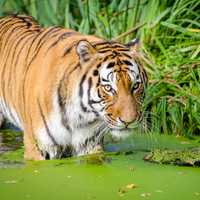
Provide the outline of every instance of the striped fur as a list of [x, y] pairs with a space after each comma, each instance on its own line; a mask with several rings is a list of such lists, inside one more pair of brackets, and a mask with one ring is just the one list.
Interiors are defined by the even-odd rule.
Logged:
[[38, 24], [32, 17], [18, 15], [5, 17], [0, 19], [0, 121], [2, 121], [2, 117], [7, 118], [14, 124], [24, 130], [25, 159], [32, 159], [36, 160], [61, 158], [62, 156], [79, 155], [95, 152], [101, 144], [104, 133], [110, 129], [121, 133], [130, 126], [139, 120], [140, 116], [140, 107], [143, 94], [144, 85], [146, 84], [146, 74], [140, 61], [140, 58], [133, 41], [127, 45], [111, 41], [106, 41], [95, 36], [83, 35], [72, 30], [59, 27], [42, 28]]

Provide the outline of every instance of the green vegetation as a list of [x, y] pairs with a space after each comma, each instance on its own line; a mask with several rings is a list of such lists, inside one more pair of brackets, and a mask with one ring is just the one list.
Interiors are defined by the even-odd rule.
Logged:
[[[149, 75], [150, 82], [144, 104], [145, 114], [145, 118], [148, 124], [148, 128], [152, 132], [191, 136], [200, 134], [200, 37], [200, 0], [194, 0], [108, 0], [27, 0], [0, 0], [0, 15], [3, 16], [12, 13], [23, 13], [34, 16], [43, 26], [58, 25], [62, 25], [68, 28], [72, 28], [86, 34], [94, 34], [109, 39], [116, 39], [122, 42], [126, 42], [136, 37], [140, 38], [143, 53], [147, 71]], [[118, 38], [122, 34], [124, 35]]]

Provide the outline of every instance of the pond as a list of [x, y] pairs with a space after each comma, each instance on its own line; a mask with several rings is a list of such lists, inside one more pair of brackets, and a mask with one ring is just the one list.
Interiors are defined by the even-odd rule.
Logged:
[[200, 146], [200, 137], [193, 140], [180, 137], [161, 135], [134, 135], [123, 141], [117, 142], [107, 142], [105, 145], [105, 154], [95, 155], [91, 156], [52, 161], [24, 162], [22, 157], [23, 153], [23, 148], [18, 144], [22, 144], [20, 138], [20, 133], [13, 133], [14, 136], [9, 141], [10, 134], [7, 130], [9, 137], [5, 138], [6, 133], [2, 134], [1, 142], [1, 146], [5, 146], [1, 149], [0, 164], [0, 195], [2, 200], [21, 199], [49, 199], [47, 200], [55, 199], [100, 200], [107, 199], [112, 200], [123, 199], [138, 200], [142, 199], [163, 200], [196, 200], [200, 199], [200, 167], [192, 167], [168, 165], [158, 164], [144, 161], [144, 157], [152, 150], [157, 149], [169, 149], [173, 150], [182, 149], [187, 149]]

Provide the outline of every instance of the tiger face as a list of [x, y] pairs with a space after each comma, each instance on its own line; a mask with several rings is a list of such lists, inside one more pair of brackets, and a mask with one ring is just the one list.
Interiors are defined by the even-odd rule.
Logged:
[[137, 125], [141, 118], [141, 107], [144, 94], [144, 88], [147, 81], [147, 77], [139, 58], [137, 47], [138, 43], [134, 42], [124, 45], [114, 42], [104, 42], [92, 44], [82, 40], [78, 45], [77, 49], [81, 62], [82, 68], [87, 68], [87, 74], [84, 75], [84, 81], [81, 82], [81, 87], [85, 86], [86, 89], [85, 94], [82, 94], [83, 100], [81, 105], [88, 105], [87, 109], [92, 111], [101, 117], [112, 131], [119, 131], [132, 129]]

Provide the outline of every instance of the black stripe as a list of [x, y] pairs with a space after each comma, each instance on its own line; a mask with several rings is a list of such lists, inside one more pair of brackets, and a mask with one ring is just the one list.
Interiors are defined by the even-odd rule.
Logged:
[[[16, 82], [16, 70], [18, 65], [20, 54], [21, 56], [21, 51], [22, 51], [24, 47], [25, 49], [25, 44], [29, 41], [32, 36], [33, 37], [35, 36], [31, 33], [27, 35], [22, 38], [18, 41], [16, 46], [15, 51], [17, 51], [18, 44], [21, 42], [22, 42], [23, 39], [27, 39], [21, 44], [21, 47], [18, 51], [17, 55], [15, 56], [16, 58], [15, 62], [14, 62], [14, 57], [12, 60], [12, 64], [13, 66], [13, 61], [14, 63], [14, 69], [12, 75], [13, 73], [14, 80], [13, 78], [13, 83], [17, 83]], [[15, 84], [13, 84], [14, 87]], [[30, 37], [28, 37], [29, 35]]]
[[130, 51], [128, 48], [123, 45], [122, 45], [118, 43], [114, 44], [111, 46], [114, 48], [120, 48], [118, 49], [122, 48], [120, 49], [125, 49]]
[[[66, 75], [66, 69], [59, 83], [58, 90], [58, 103], [61, 109], [62, 110], [63, 110], [65, 105], [65, 100], [67, 98], [62, 95], [60, 94], [63, 92], [61, 92], [63, 85], [65, 81]], [[66, 89], [67, 91], [67, 88]]]
[[27, 61], [28, 57], [29, 52], [30, 53], [32, 45], [38, 36], [40, 36], [42, 37], [38, 40], [37, 44], [37, 48], [33, 50], [35, 51], [33, 52], [37, 52], [32, 57], [30, 61], [26, 67], [26, 69], [23, 76], [23, 83], [22, 94], [24, 105], [24, 111], [25, 109], [25, 85], [28, 72], [31, 64], [36, 57], [39, 51], [42, 46], [46, 41], [46, 40], [43, 41], [44, 38], [49, 34], [54, 33], [60, 30], [60, 28], [54, 27], [51, 28], [46, 32], [41, 36], [42, 35], [40, 34], [36, 35], [36, 36], [32, 42], [30, 48], [29, 48], [26, 61]]
[[74, 31], [69, 31], [71, 32], [66, 32], [59, 36], [59, 38], [50, 45], [47, 50], [46, 53], [52, 48], [57, 45], [60, 41], [66, 39], [72, 35], [77, 34], [78, 34], [78, 33]]
[[5, 36], [7, 37], [2, 39], [5, 41], [4, 46], [1, 46], [1, 48], [5, 51], [6, 46], [9, 41], [9, 40], [12, 35], [16, 36], [15, 35], [18, 30], [15, 29], [19, 29], [22, 30], [20, 29], [25, 27], [23, 25], [21, 26], [17, 26], [11, 29], [11, 31]]
[[133, 59], [131, 56], [125, 53], [121, 53], [122, 55], [130, 59]]
[[[2, 94], [5, 104], [6, 107], [9, 113], [9, 117], [10, 115], [14, 122], [15, 120], [15, 119], [7, 103], [6, 103], [7, 101], [6, 94], [10, 93], [9, 92], [7, 87], [7, 91], [6, 88], [5, 82], [6, 80], [4, 78], [6, 67], [6, 65], [8, 61], [9, 58], [10, 60], [10, 53], [12, 52], [11, 49], [13, 48], [12, 44], [11, 44], [9, 49], [5, 52], [7, 53], [5, 56], [5, 60], [2, 71], [1, 75], [2, 85], [1, 83], [2, 89]], [[9, 77], [10, 80], [11, 70], [11, 65], [9, 69], [8, 67], [8, 71], [10, 68], [10, 73], [8, 73]], [[5, 41], [8, 42], [10, 41], [9, 38]], [[8, 87], [10, 88], [9, 86], [10, 82], [10, 81], [6, 83], [8, 83]], [[14, 110], [15, 109], [16, 111], [16, 109], [13, 103]]]
[[[33, 32], [29, 30], [25, 30], [27, 31], [21, 32], [20, 33], [19, 37], [18, 35], [15, 41], [18, 40], [17, 44], [15, 45], [14, 54], [13, 52], [13, 57], [12, 58], [14, 58], [16, 50], [19, 44], [23, 39], [27, 37], [27, 35], [28, 34], [24, 35], [26, 33], [30, 33], [28, 35], [32, 35], [33, 33]], [[13, 59], [12, 60], [12, 65], [13, 63]]]
[[[0, 33], [2, 29], [3, 30], [6, 26], [10, 24], [10, 23], [8, 22], [13, 21], [13, 19], [11, 19], [7, 21], [1, 21], [4, 23], [0, 24]], [[8, 23], [8, 24], [7, 25], [7, 23]], [[11, 25], [12, 25], [12, 24], [11, 23]], [[5, 25], [5, 26], [4, 27], [4, 25]]]
[[15, 17], [21, 20], [26, 24], [27, 28], [29, 28], [34, 25], [39, 25], [36, 20], [32, 17], [30, 16], [26, 16], [18, 15]]
[[[91, 76], [88, 80], [88, 89], [87, 93], [88, 99], [88, 104], [90, 107], [91, 109], [92, 107], [92, 112], [97, 116], [99, 116], [99, 113], [98, 112], [94, 110], [93, 104], [98, 103], [95, 101], [91, 100], [91, 89], [93, 84]], [[99, 103], [101, 102], [100, 100]]]
[[71, 71], [70, 70], [68, 75], [70, 76], [76, 69], [81, 68], [81, 66], [79, 62], [75, 65], [75, 66]]
[[115, 66], [115, 62], [110, 62], [107, 66], [108, 70], [110, 68], [113, 68]]
[[28, 65], [29, 67], [31, 64], [37, 56], [37, 55], [39, 52], [41, 48], [46, 41], [46, 40], [43, 39], [49, 35], [47, 34], [50, 34], [60, 31], [60, 28], [53, 27], [51, 28], [46, 32], [45, 32], [39, 40], [37, 46], [37, 48], [33, 51], [35, 52], [30, 61]]
[[107, 82], [111, 82], [109, 80], [102, 78], [102, 81]]
[[88, 110], [84, 105], [82, 101], [82, 99], [80, 104], [82, 111], [88, 113], [89, 111]]
[[[69, 78], [69, 77], [76, 69], [80, 68], [80, 63], [78, 62], [71, 71], [68, 72], [70, 73], [67, 73], [68, 69], [66, 69], [60, 81], [58, 89], [59, 93], [59, 103], [60, 107], [64, 108], [62, 107], [64, 107], [66, 97], [61, 97], [61, 92], [62, 86], [66, 80], [64, 80]], [[65, 85], [64, 87], [66, 87]], [[66, 89], [67, 91], [67, 88]]]
[[72, 130], [70, 126], [69, 125], [68, 121], [64, 115], [63, 117], [63, 115], [65, 108], [65, 97], [62, 97], [61, 95], [61, 91], [60, 91], [64, 80], [65, 78], [65, 72], [64, 75], [59, 84], [59, 86], [57, 90], [58, 99], [58, 103], [60, 107], [62, 115], [62, 124], [71, 134], [72, 132]]
[[7, 33], [7, 31], [11, 29], [12, 31], [12, 26], [14, 26], [18, 24], [21, 24], [23, 22], [18, 22], [20, 21], [6, 24], [4, 25], [6, 26], [2, 27], [0, 26], [1, 29], [0, 30], [1, 37], [3, 37], [3, 35]]
[[115, 51], [116, 53], [114, 54], [118, 55], [116, 54], [123, 52], [127, 52], [131, 50], [123, 48], [118, 48], [109, 47], [105, 48], [97, 51], [100, 53], [112, 52]]
[[99, 98], [101, 98], [100, 91], [99, 87], [98, 89], [97, 87], [97, 94]]
[[101, 62], [99, 64], [98, 62], [96, 69], [97, 67], [97, 69], [101, 67], [102, 62]]
[[[29, 47], [25, 60], [25, 68], [26, 66], [22, 80], [23, 84], [22, 89], [22, 93], [23, 103], [22, 101], [23, 105], [23, 110], [25, 114], [25, 102], [26, 104], [25, 99], [25, 93], [24, 95], [25, 91], [25, 83], [27, 74], [29, 69], [29, 65], [27, 65], [29, 55], [33, 45], [35, 41], [40, 35], [40, 33], [37, 33], [37, 35], [34, 35], [34, 37]], [[18, 60], [15, 61], [18, 62]]]
[[107, 60], [112, 58], [112, 54], [108, 54], [110, 55], [105, 56], [102, 61], [102, 63], [107, 61]]
[[47, 122], [45, 118], [45, 116], [42, 110], [41, 104], [40, 103], [38, 98], [37, 100], [38, 106], [40, 114], [40, 115], [42, 118], [46, 131], [46, 132], [51, 139], [55, 146], [59, 146], [53, 137], [49, 128]]
[[112, 49], [110, 48], [108, 49], [98, 50], [99, 54], [100, 53], [112, 52]]
[[40, 35], [40, 31], [38, 34], [37, 32], [37, 36], [36, 34], [32, 41], [29, 47], [25, 60], [26, 66], [28, 62], [28, 58], [33, 45], [36, 40]]
[[63, 54], [63, 57], [67, 55], [67, 54], [71, 52], [71, 51], [75, 45], [74, 43], [73, 45], [72, 45], [66, 49], [65, 50]]
[[117, 65], [122, 65], [123, 64], [121, 60], [119, 59], [117, 59]]
[[103, 41], [99, 42], [96, 42], [91, 44], [95, 47], [98, 47], [104, 45], [109, 45], [111, 43], [108, 41]]
[[88, 105], [93, 109], [92, 103], [91, 105], [90, 103], [91, 99], [90, 101], [91, 97], [91, 96], [90, 92], [92, 87], [93, 82], [92, 84], [92, 79], [93, 78], [89, 77], [88, 82], [88, 88], [87, 93], [88, 101]]
[[126, 60], [122, 60], [122, 62], [126, 64], [126, 65], [133, 66], [133, 65], [130, 61]]
[[[0, 19], [0, 27], [1, 27], [7, 23], [13, 20], [13, 19], [5, 17], [3, 18], [2, 16]], [[6, 21], [6, 19], [7, 19], [7, 20]]]
[[95, 69], [93, 72], [93, 76], [98, 76], [99, 73], [98, 70]]
[[122, 47], [121, 48], [117, 47], [119, 48], [114, 49], [121, 52], [119, 53], [124, 52], [128, 52], [126, 51], [130, 52], [130, 50]]
[[[17, 48], [20, 43], [25, 38], [29, 35], [33, 33], [30, 33], [30, 31], [26, 31], [22, 33], [21, 33], [19, 37], [17, 37], [18, 41], [16, 42], [15, 46], [12, 46], [12, 49], [14, 49], [12, 52], [10, 68], [9, 66], [10, 70], [10, 72], [8, 74], [8, 88], [10, 92], [11, 98], [12, 103], [15, 110], [16, 110], [15, 103], [14, 104], [15, 100], [14, 101], [13, 103], [13, 97], [12, 93], [16, 90], [13, 88], [16, 84], [16, 69], [17, 65], [14, 65], [13, 67], [14, 57], [15, 57]], [[20, 53], [19, 51], [17, 58], [18, 60]], [[24, 44], [22, 44], [22, 49], [24, 46]], [[12, 78], [12, 77], [14, 77], [14, 82]], [[14, 66], [14, 70], [13, 72], [13, 68]], [[11, 88], [12, 86], [12, 90]]]
[[81, 79], [80, 83], [79, 94], [80, 97], [83, 97], [83, 82], [85, 81], [86, 77], [87, 74], [84, 74]]

